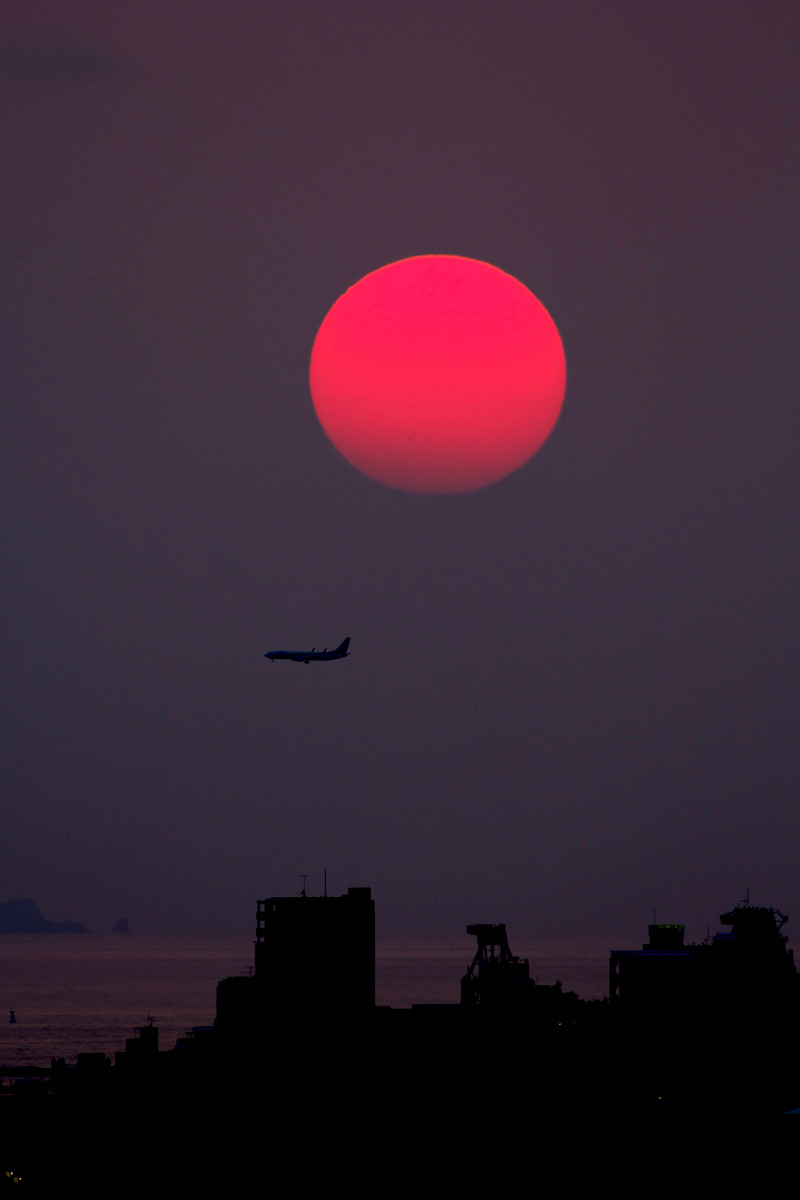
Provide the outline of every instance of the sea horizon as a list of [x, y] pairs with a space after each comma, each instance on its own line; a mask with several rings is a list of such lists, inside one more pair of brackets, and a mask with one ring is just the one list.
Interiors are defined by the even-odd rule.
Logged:
[[[253, 970], [253, 940], [240, 936], [185, 934], [44, 934], [4, 934], [0, 939], [0, 1068], [49, 1067], [53, 1057], [75, 1062], [78, 1053], [101, 1052], [112, 1058], [150, 1017], [159, 1028], [159, 1049], [168, 1050], [190, 1029], [214, 1024], [217, 982], [222, 978], [249, 973]], [[376, 938], [376, 1005], [403, 1009], [414, 1004], [459, 1003], [460, 982], [474, 955], [475, 942], [465, 937], [456, 942], [440, 935], [379, 934]], [[565, 991], [574, 991], [584, 1000], [602, 998], [608, 991], [608, 958], [615, 939], [604, 935], [569, 935], [552, 938], [520, 936], [511, 943], [513, 952], [530, 963], [531, 978], [542, 985], [560, 981]], [[16, 1022], [10, 1023], [10, 1009], [14, 1010]]]

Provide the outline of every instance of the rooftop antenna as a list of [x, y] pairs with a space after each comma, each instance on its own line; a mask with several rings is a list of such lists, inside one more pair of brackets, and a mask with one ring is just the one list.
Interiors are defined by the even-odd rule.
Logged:
[[301, 896], [306, 898], [306, 889], [305, 882], [308, 876], [307, 874], [300, 874], [303, 881], [303, 885], [301, 891]]
[[324, 871], [324, 895], [327, 899], [327, 869], [325, 866]]

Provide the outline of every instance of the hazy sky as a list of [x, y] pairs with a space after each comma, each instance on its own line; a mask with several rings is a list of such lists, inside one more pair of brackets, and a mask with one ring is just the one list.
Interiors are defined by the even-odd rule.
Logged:
[[[373, 886], [381, 930], [461, 932], [466, 921], [506, 920], [513, 933], [627, 929], [638, 942], [653, 911], [698, 933], [745, 894], [800, 918], [798, 603], [798, 96], [800, 12], [795, 4], [618, 0], [358, 2], [7, 0], [0, 13], [4, 588], [2, 898], [34, 896], [47, 916], [105, 927], [125, 913], [139, 931], [250, 931], [256, 897], [310, 890]], [[314, 416], [307, 383], [311, 344], [324, 314], [349, 284], [390, 261], [429, 252], [485, 259], [525, 282], [554, 315], [568, 355], [567, 401], [553, 436], [531, 463], [501, 484], [462, 497], [421, 497], [387, 489], [360, 476], [331, 448]], [[326, 665], [268, 664], [266, 649], [334, 645], [350, 634], [351, 658]]]

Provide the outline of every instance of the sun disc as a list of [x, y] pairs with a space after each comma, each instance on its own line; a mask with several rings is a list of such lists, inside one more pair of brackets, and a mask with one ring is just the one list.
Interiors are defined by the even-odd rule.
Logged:
[[389, 486], [420, 492], [464, 492], [496, 482], [524, 464], [543, 444], [555, 424], [563, 402], [566, 374], [563, 346], [555, 325], [547, 310], [522, 283], [490, 264], [456, 256], [428, 255], [398, 261], [365, 276], [336, 301], [319, 329], [311, 355], [310, 382], [315, 411], [329, 439], [347, 460], [366, 475]]

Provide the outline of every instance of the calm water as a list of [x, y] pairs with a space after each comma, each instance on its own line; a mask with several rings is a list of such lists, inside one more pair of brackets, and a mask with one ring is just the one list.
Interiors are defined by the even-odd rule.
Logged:
[[[48, 1066], [53, 1056], [74, 1062], [77, 1052], [102, 1051], [112, 1056], [151, 1013], [160, 1031], [160, 1049], [168, 1049], [192, 1026], [212, 1024], [215, 1013], [215, 990], [218, 979], [247, 972], [252, 964], [252, 944], [245, 939], [174, 936], [148, 937], [133, 935], [0, 935], [0, 1066]], [[474, 943], [465, 938], [456, 947], [441, 940], [380, 939], [377, 946], [376, 1003], [404, 1008], [414, 1003], [455, 1003], [459, 1001], [460, 979], [471, 959]], [[560, 979], [565, 989], [576, 991], [583, 998], [600, 997], [607, 993], [608, 954], [614, 938], [512, 941], [513, 952], [530, 959], [532, 976], [543, 984]], [[17, 1025], [7, 1023], [10, 1008], [16, 1011]]]

